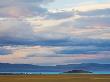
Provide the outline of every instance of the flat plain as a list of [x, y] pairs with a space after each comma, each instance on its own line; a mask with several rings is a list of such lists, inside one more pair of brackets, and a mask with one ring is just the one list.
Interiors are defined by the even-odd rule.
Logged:
[[60, 75], [1, 75], [0, 78], [0, 82], [110, 82], [110, 75], [94, 75], [84, 74], [86, 75], [82, 74], [78, 74], [74, 75], [73, 74], [67, 75], [62, 75], [64, 74]]

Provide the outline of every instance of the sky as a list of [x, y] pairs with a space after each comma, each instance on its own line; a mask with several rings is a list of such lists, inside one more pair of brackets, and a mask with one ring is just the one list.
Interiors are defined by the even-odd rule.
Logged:
[[110, 61], [110, 0], [0, 0], [0, 63], [24, 64], [46, 65], [62, 65], [67, 64], [86, 63], [109, 63]]

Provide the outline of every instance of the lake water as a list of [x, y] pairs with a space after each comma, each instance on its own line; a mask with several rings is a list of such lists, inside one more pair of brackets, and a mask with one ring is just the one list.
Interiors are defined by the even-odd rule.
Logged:
[[110, 71], [97, 71], [92, 74], [110, 74]]
[[1, 73], [6, 73], [19, 74], [61, 74], [61, 72], [0, 72]]
[[[1, 73], [7, 73], [20, 74], [51, 74], [49, 75], [58, 74], [64, 74], [61, 72], [0, 72]], [[95, 71], [97, 72], [89, 73], [90, 74], [110, 74], [110, 71]], [[76, 74], [77, 74], [77, 73], [76, 72]]]

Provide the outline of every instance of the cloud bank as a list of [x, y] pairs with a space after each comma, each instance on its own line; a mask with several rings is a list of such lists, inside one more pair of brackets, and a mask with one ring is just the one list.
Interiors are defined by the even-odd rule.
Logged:
[[52, 3], [55, 0], [9, 0], [9, 2], [6, 1], [8, 0], [3, 0], [1, 1], [0, 2], [0, 62], [11, 63], [25, 63], [43, 65], [55, 65], [62, 64], [83, 63], [93, 62], [98, 63], [107, 63], [110, 59], [110, 30], [110, 26], [109, 21], [110, 23], [110, 18], [109, 11], [110, 13], [110, 8], [109, 6], [103, 7], [98, 4], [97, 4], [100, 9], [94, 8], [86, 10], [83, 6], [82, 11], [79, 7], [77, 11], [72, 8], [71, 10], [66, 9], [62, 10], [51, 11], [47, 8], [45, 6]]

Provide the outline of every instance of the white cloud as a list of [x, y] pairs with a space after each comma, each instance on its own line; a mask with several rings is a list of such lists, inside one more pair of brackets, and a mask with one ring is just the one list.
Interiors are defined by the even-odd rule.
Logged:
[[18, 19], [15, 19], [11, 18], [13, 19], [8, 18], [10, 19], [5, 19], [0, 21], [0, 28], [1, 26], [0, 31], [0, 38], [8, 39], [6, 38], [10, 39], [8, 38], [18, 39], [16, 38], [21, 39], [33, 39], [34, 37], [34, 35], [32, 27], [30, 26], [31, 25], [26, 22]]
[[86, 4], [82, 5], [81, 5], [75, 8], [75, 10], [84, 11], [89, 11], [99, 9], [103, 9], [110, 8], [110, 3], [109, 2], [107, 3], [100, 3], [94, 4], [96, 3], [92, 4], [88, 4], [84, 5]]

